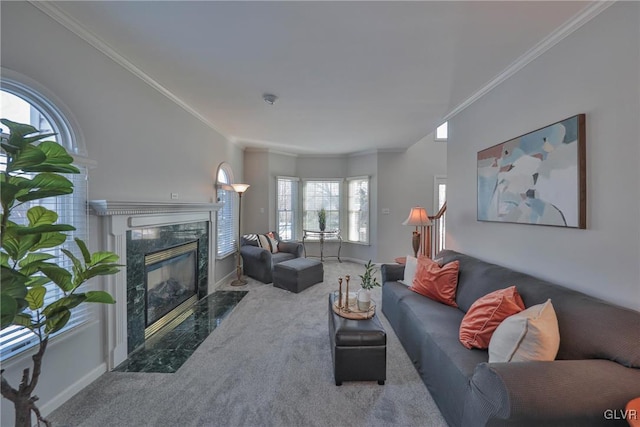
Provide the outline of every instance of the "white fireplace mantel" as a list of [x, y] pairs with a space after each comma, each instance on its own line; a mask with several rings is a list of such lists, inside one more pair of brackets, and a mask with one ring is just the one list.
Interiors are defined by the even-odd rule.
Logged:
[[[219, 203], [181, 203], [93, 200], [89, 202], [92, 213], [101, 219], [102, 239], [102, 250], [114, 252], [120, 257], [121, 262], [127, 260], [126, 245], [126, 232], [138, 228], [206, 221], [209, 222], [209, 278], [215, 277], [214, 273], [216, 242], [216, 233], [212, 232], [216, 225], [216, 213], [223, 205]], [[107, 361], [108, 369], [112, 369], [125, 360], [128, 356], [127, 341], [127, 273], [125, 265], [116, 275], [104, 276], [105, 289], [115, 298], [116, 304], [108, 306], [106, 319], [107, 327], [108, 354]]]
[[219, 203], [178, 203], [156, 202], [124, 201], [92, 200], [89, 204], [95, 215], [102, 216], [125, 215], [159, 214], [166, 213], [205, 212], [217, 210], [223, 205]]

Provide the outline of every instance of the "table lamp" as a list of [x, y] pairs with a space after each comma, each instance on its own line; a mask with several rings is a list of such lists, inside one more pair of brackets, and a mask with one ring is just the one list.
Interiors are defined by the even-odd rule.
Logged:
[[426, 209], [423, 207], [412, 207], [409, 216], [402, 224], [404, 225], [415, 226], [412, 237], [412, 245], [414, 252], [414, 257], [417, 257], [418, 251], [420, 249], [421, 237], [421, 232], [424, 233], [424, 228], [427, 226], [433, 225], [429, 218]]

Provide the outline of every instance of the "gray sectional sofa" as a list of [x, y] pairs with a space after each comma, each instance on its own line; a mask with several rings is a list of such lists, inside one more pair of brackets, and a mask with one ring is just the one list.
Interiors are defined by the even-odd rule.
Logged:
[[[438, 255], [446, 263], [459, 259], [460, 267], [456, 300], [458, 308], [438, 303], [412, 291], [396, 281], [403, 279], [404, 265], [382, 265], [382, 309], [441, 411], [450, 426], [600, 426], [627, 425], [622, 416], [626, 403], [640, 394], [640, 312], [623, 308], [543, 280], [446, 249]], [[488, 363], [488, 350], [466, 349], [459, 341], [459, 327], [465, 313], [476, 299], [491, 292], [514, 284], [527, 307], [543, 303], [550, 298], [557, 314], [560, 334], [560, 347], [555, 362], [540, 362]]]

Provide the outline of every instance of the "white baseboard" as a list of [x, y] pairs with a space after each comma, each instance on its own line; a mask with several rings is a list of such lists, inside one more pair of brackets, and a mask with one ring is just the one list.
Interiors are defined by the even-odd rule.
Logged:
[[230, 282], [235, 275], [236, 274], [235, 267], [233, 270], [221, 279], [214, 284], [213, 289], [210, 290], [209, 293], [210, 294], [225, 284]]
[[94, 381], [107, 371], [107, 367], [106, 363], [102, 363], [86, 375], [76, 382], [74, 383], [58, 394], [51, 400], [40, 407], [40, 410], [44, 417], [45, 417], [63, 404], [72, 397]]

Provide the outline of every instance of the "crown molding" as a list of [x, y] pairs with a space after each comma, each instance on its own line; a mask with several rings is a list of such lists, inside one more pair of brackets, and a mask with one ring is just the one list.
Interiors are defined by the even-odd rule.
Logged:
[[292, 157], [298, 157], [299, 155], [300, 154], [279, 150], [266, 147], [257, 147], [249, 146], [244, 148], [245, 153], [246, 152], [253, 153], [263, 153], [274, 154]]
[[363, 150], [355, 152], [349, 153], [345, 156], [350, 158], [371, 155], [377, 155], [380, 150], [381, 149], [373, 148], [371, 149]]
[[[29, 0], [29, 3], [53, 19], [130, 72], [179, 106], [213, 130], [235, 144], [246, 150], [246, 145], [216, 128], [214, 124], [185, 102], [136, 66], [125, 57], [116, 51], [77, 21], [51, 2]], [[578, 13], [563, 25], [555, 30], [524, 54], [472, 95], [457, 106], [444, 116], [443, 121], [448, 121], [474, 103], [489, 92], [578, 29], [605, 10], [618, 0], [595, 0]], [[378, 152], [387, 152], [382, 149]], [[299, 155], [308, 156], [304, 154]]]
[[125, 57], [119, 53], [93, 33], [87, 29], [75, 19], [70, 16], [52, 2], [48, 1], [37, 1], [29, 0], [29, 3], [63, 26], [102, 53], [146, 83], [160, 93], [176, 104], [210, 128], [228, 140], [234, 142], [233, 138], [220, 131], [214, 124], [189, 105], [135, 65]]
[[378, 149], [377, 152], [378, 154], [393, 153], [403, 153], [407, 151], [410, 147], [416, 144], [421, 141], [422, 141], [422, 139], [413, 143], [407, 147], [403, 147], [385, 148]]
[[482, 97], [509, 78], [556, 45], [561, 41], [619, 0], [595, 0], [561, 26], [548, 35], [533, 47], [515, 61], [471, 96], [457, 106], [443, 118], [443, 122], [449, 120], [470, 106]]

